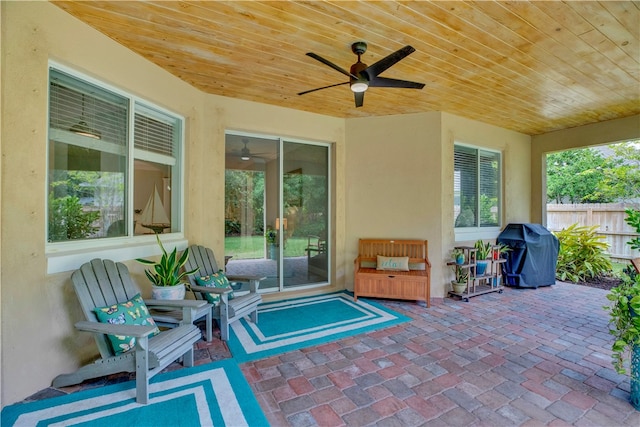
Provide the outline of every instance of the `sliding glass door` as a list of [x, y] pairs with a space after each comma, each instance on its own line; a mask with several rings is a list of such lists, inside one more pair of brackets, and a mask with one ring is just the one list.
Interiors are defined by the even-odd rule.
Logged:
[[281, 234], [284, 238], [282, 243], [283, 265], [283, 288], [316, 283], [325, 283], [328, 279], [328, 217], [328, 183], [328, 147], [324, 145], [314, 145], [284, 141], [282, 148], [282, 217], [283, 217]]
[[311, 286], [328, 282], [330, 262], [329, 203], [330, 190], [329, 169], [329, 144], [314, 144], [229, 132], [226, 137], [225, 198], [225, 255], [228, 262], [226, 267], [229, 274], [258, 275], [267, 277], [260, 285], [261, 292], [274, 292], [296, 287]]

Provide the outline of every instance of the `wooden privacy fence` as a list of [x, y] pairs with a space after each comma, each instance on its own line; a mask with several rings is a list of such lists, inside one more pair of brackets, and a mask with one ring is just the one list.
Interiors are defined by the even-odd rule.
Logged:
[[597, 234], [604, 235], [609, 246], [609, 254], [613, 260], [627, 260], [640, 256], [640, 251], [631, 249], [627, 242], [638, 235], [633, 228], [625, 222], [626, 215], [624, 210], [629, 208], [640, 209], [640, 204], [629, 204], [617, 203], [615, 204], [547, 204], [547, 228], [552, 231], [559, 231], [576, 223], [582, 226], [598, 226]]

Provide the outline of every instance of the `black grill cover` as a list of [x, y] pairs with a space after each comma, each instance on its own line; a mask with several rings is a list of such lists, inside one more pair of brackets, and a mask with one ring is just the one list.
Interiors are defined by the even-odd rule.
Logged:
[[551, 232], [541, 225], [537, 224], [508, 224], [498, 237], [496, 242], [508, 246], [511, 250], [506, 253], [507, 262], [503, 264], [503, 272], [506, 285], [530, 288], [536, 288], [540, 286], [547, 286], [555, 284], [556, 265], [559, 251], [559, 241]]

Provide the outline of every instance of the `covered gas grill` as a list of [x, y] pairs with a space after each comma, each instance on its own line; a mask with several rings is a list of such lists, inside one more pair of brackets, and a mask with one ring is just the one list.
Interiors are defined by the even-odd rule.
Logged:
[[503, 265], [503, 273], [505, 285], [526, 288], [536, 288], [540, 286], [547, 286], [555, 284], [556, 265], [559, 251], [559, 242], [556, 236], [540, 224], [509, 224], [500, 234], [497, 239], [497, 243], [502, 244], [511, 248], [506, 254], [506, 261]]

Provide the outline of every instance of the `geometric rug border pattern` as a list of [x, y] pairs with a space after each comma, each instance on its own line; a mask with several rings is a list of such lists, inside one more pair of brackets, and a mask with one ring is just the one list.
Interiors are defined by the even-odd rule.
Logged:
[[212, 425], [243, 426], [265, 426], [268, 422], [241, 370], [232, 358], [207, 364], [159, 374], [152, 378], [149, 385], [150, 397], [148, 405], [141, 405], [135, 402], [135, 380], [32, 402], [14, 404], [1, 409], [1, 426], [85, 426], [89, 427], [138, 426], [208, 426]]
[[368, 299], [359, 298], [356, 303], [351, 293], [342, 291], [333, 293], [307, 297], [303, 297], [274, 302], [262, 303], [258, 306], [258, 324], [254, 323], [245, 318], [230, 324], [231, 333], [227, 344], [235, 360], [240, 363], [261, 359], [291, 351], [336, 341], [344, 338], [385, 328], [409, 321], [409, 317], [394, 311]]

